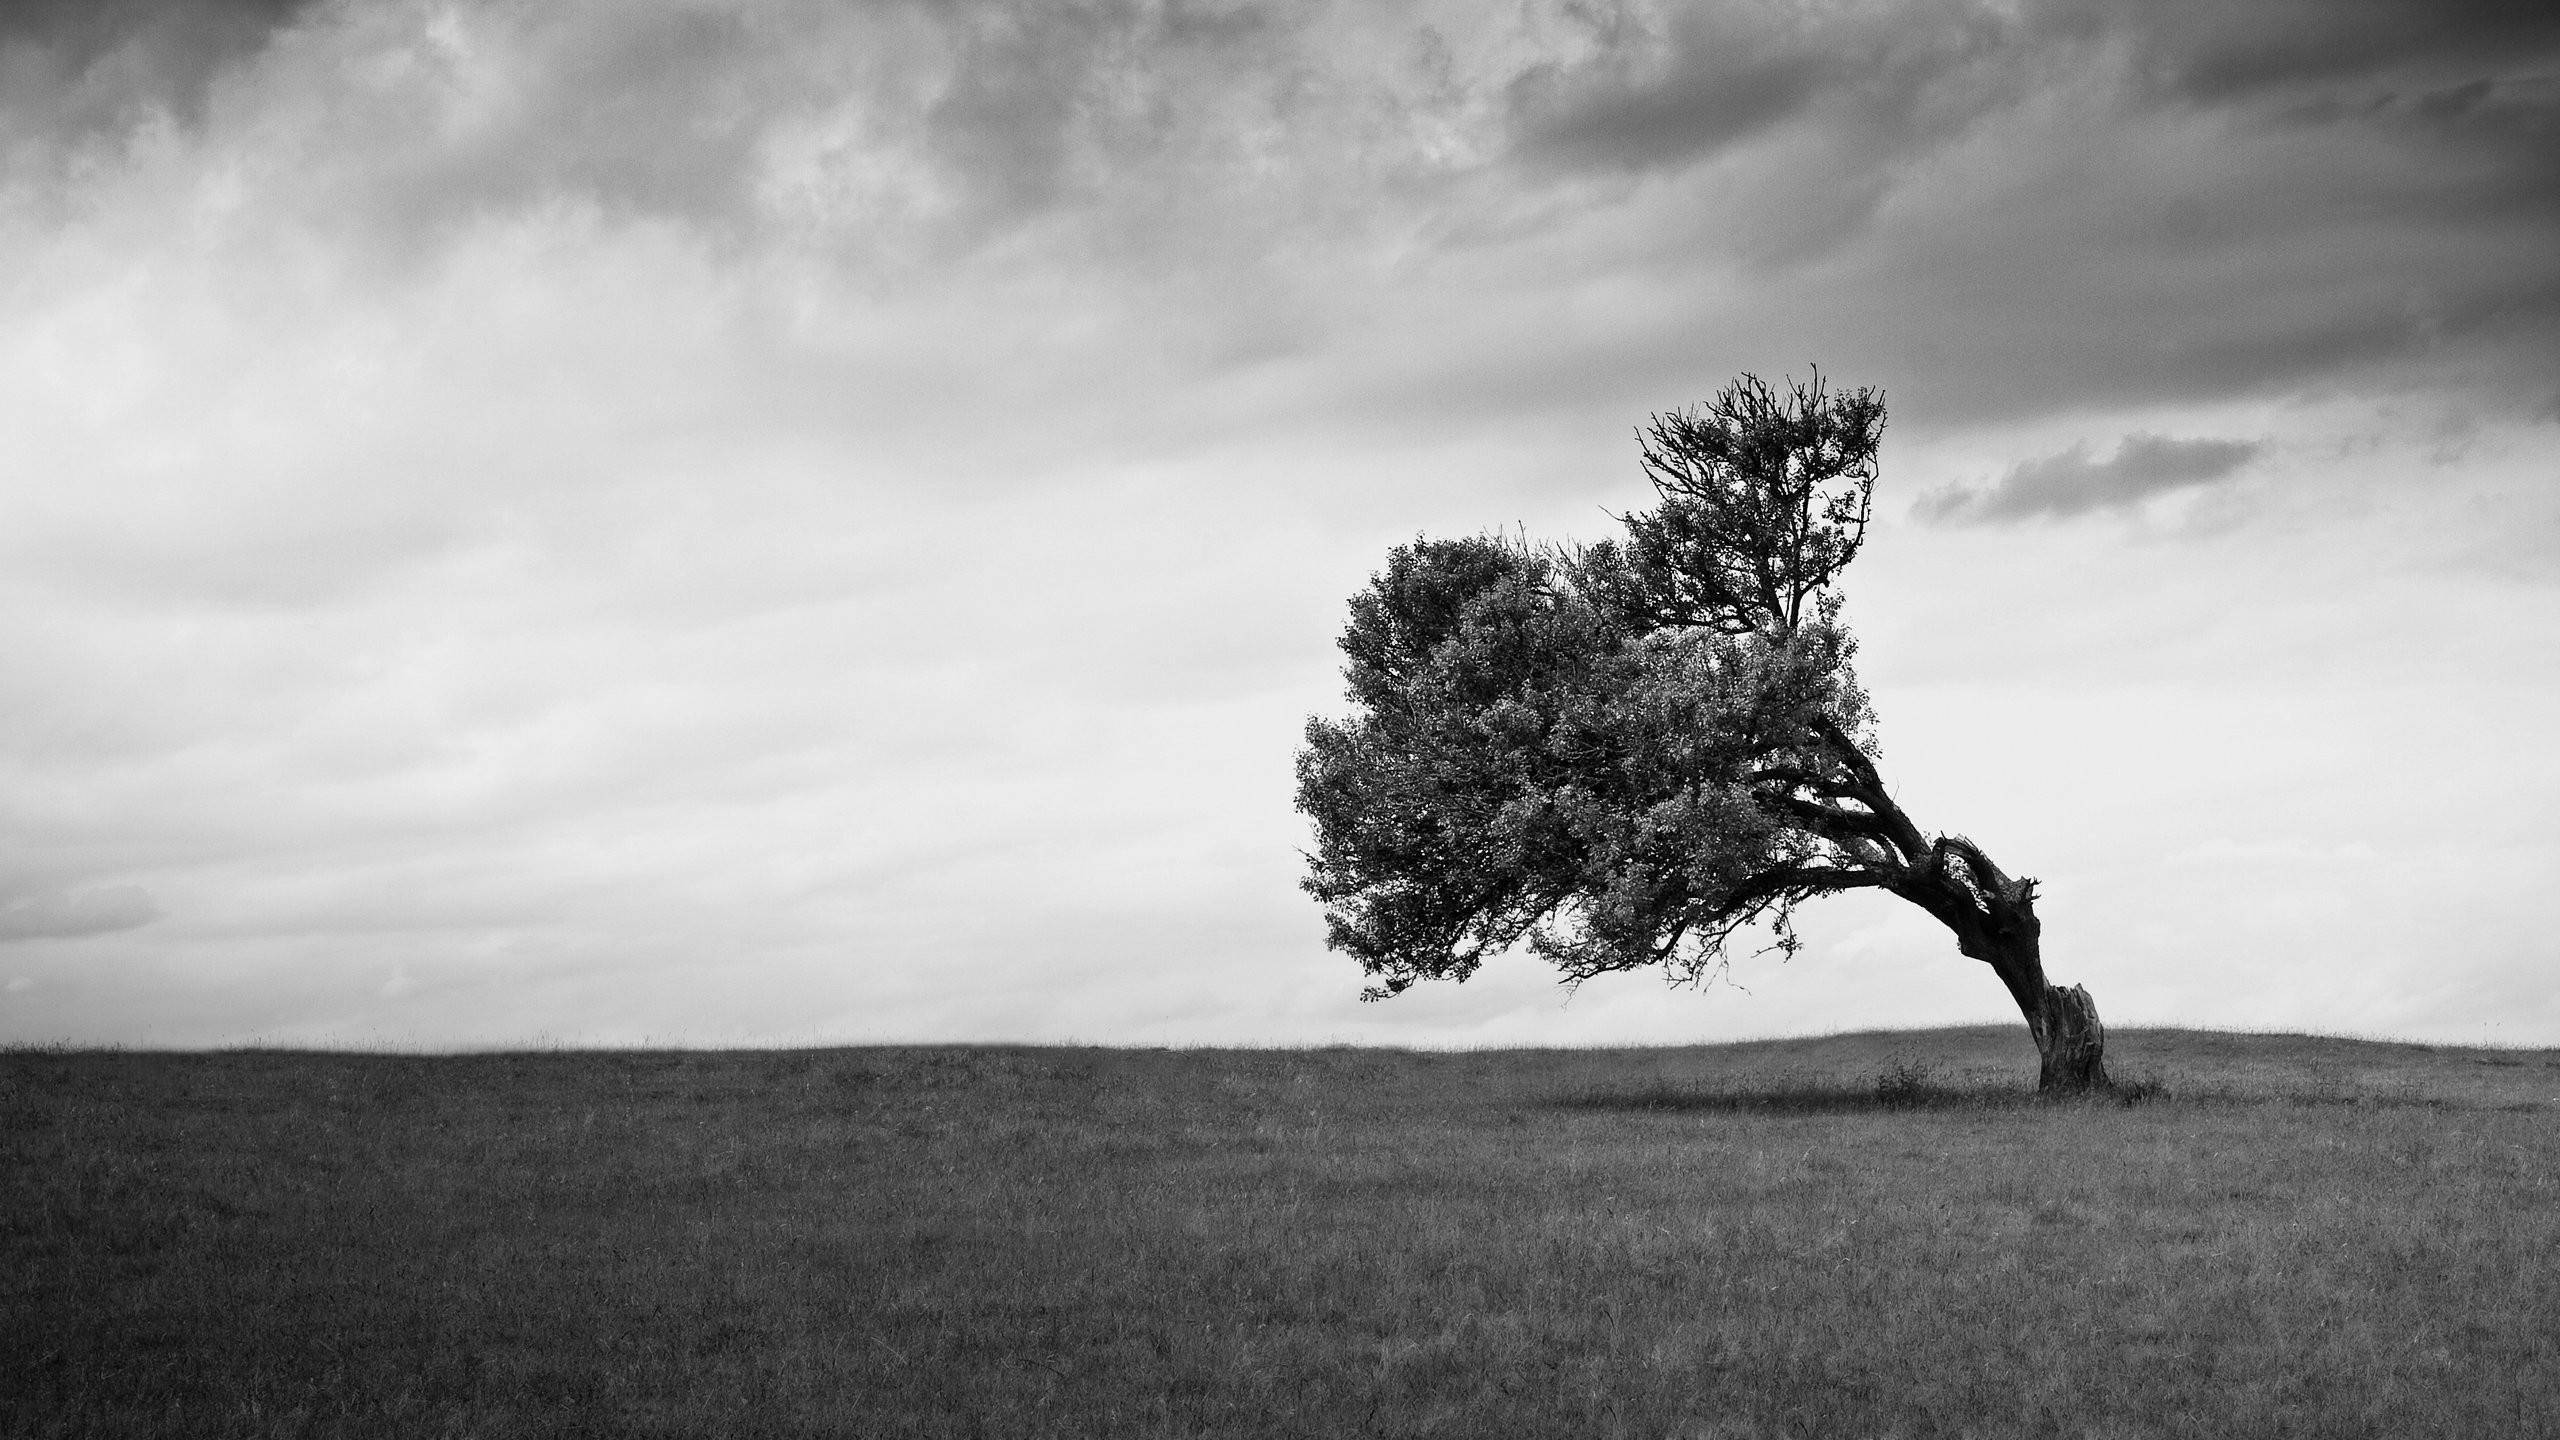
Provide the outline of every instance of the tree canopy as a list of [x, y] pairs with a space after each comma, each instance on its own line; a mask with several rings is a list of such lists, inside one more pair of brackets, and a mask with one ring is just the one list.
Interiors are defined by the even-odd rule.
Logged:
[[1728, 947], [1747, 933], [1792, 954], [1794, 907], [1822, 893], [1878, 887], [1923, 907], [2005, 982], [2044, 1054], [2047, 1087], [2103, 1085], [2102, 1035], [2085, 991], [2052, 988], [2042, 973], [2034, 880], [2010, 877], [1962, 835], [1926, 836], [1889, 796], [1835, 581], [1865, 541], [1886, 407], [1874, 389], [1833, 391], [1818, 373], [1779, 388], [1746, 374], [1701, 407], [1652, 417], [1637, 438], [1657, 504], [1621, 518], [1625, 536], [1577, 548], [1494, 534], [1400, 545], [1357, 596], [1340, 640], [1350, 716], [1311, 719], [1298, 760], [1298, 805], [1316, 824], [1305, 888], [1327, 907], [1329, 943], [1360, 961], [1379, 1000], [1426, 979], [1467, 979], [1487, 958], [1522, 945], [1573, 980], [1655, 965], [1692, 980], [1728, 964]]

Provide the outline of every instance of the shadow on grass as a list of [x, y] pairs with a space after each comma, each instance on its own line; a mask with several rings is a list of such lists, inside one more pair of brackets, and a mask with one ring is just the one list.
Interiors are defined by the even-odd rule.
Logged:
[[1559, 1102], [1568, 1108], [1695, 1113], [1822, 1114], [1924, 1110], [2007, 1110], [2036, 1105], [2108, 1103], [2130, 1105], [2167, 1098], [2166, 1086], [2150, 1076], [2120, 1081], [2107, 1091], [2091, 1094], [2046, 1097], [2014, 1076], [1949, 1071], [1930, 1058], [1905, 1055], [1889, 1058], [1871, 1082], [1860, 1083], [1833, 1077], [1778, 1076], [1763, 1085], [1726, 1088], [1687, 1088], [1660, 1083], [1644, 1089], [1593, 1092]]
[[1597, 1090], [1560, 1097], [1551, 1103], [1560, 1109], [1638, 1113], [1829, 1115], [1897, 1111], [1994, 1111], [2056, 1106], [2174, 1104], [2189, 1107], [2281, 1106], [2307, 1108], [2536, 1111], [2560, 1104], [2560, 1099], [2544, 1102], [2510, 1102], [2326, 1087], [2257, 1091], [2230, 1088], [2172, 1089], [2153, 1077], [2119, 1081], [2111, 1091], [2077, 1096], [2047, 1096], [2009, 1080], [1939, 1080], [1889, 1072], [1868, 1086], [1829, 1081], [1789, 1081], [1733, 1088], [1695, 1088], [1666, 1084], [1638, 1088]]
[[1948, 1085], [1889, 1089], [1881, 1085], [1856, 1087], [1832, 1084], [1806, 1083], [1730, 1089], [1692, 1089], [1666, 1085], [1639, 1089], [1600, 1090], [1561, 1097], [1554, 1104], [1563, 1109], [1629, 1112], [1788, 1114], [1817, 1115], [1893, 1111], [1954, 1109], [1975, 1110], [2026, 1108], [2043, 1102], [2033, 1090], [2008, 1084]]

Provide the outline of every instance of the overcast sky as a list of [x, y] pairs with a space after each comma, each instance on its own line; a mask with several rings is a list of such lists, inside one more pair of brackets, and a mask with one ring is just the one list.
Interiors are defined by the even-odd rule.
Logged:
[[1659, 1042], [2017, 1018], [1998, 983], [1919, 913], [1872, 894], [1809, 908], [1806, 953], [1700, 993], [1630, 975], [1567, 994], [1527, 956], [1374, 1006], [1302, 893], [1290, 763], [1307, 715], [1338, 712], [1342, 605], [1400, 540], [1504, 528], [1586, 541], [1644, 502], [1634, 427], [1747, 371], [1881, 386], [1891, 407], [1877, 525], [1845, 588], [1895, 787], [1921, 825], [1966, 833], [2045, 888], [2047, 966], [2118, 1026], [2160, 1023], [2560, 1044], [2560, 471], [2560, 8], [2476, 0], [1569, 4], [166, 3], [54, 1], [0, 14], [0, 1042], [416, 1046], [928, 1040], [1466, 1045]]

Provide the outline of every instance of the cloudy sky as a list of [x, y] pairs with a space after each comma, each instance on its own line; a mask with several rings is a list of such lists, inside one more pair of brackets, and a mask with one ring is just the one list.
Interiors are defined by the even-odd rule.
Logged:
[[2091, 988], [2108, 1020], [2560, 1044], [2560, 536], [2560, 9], [2484, 0], [1915, 0], [1911, 3], [798, 3], [53, 0], [0, 13], [0, 1042], [433, 1046], [1021, 1039], [1132, 1043], [1589, 1044], [2016, 1018], [1999, 986], [1918, 913], [1869, 895], [1809, 910], [1806, 953], [1700, 993], [1626, 976], [1567, 995], [1527, 957], [1373, 1006], [1302, 894], [1290, 762], [1307, 715], [1338, 710], [1341, 606], [1399, 540], [1504, 527], [1591, 540], [1644, 500], [1633, 429], [1749, 370], [1882, 386], [1891, 409], [1877, 527], [1847, 586], [1893, 780], [1911, 812], [2045, 881], [2049, 967]]

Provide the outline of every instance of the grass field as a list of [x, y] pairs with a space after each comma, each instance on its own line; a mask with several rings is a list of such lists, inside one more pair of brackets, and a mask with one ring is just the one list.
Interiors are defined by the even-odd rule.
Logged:
[[2141, 1102], [2037, 1103], [2024, 1031], [2010, 1027], [1629, 1052], [922, 1050], [405, 1056], [277, 1053], [0, 1053], [0, 1433], [11, 1435], [519, 1435], [1166, 1436], [2560, 1435], [2560, 1052], [2471, 1050], [2279, 1036], [2120, 1031], [2110, 1068], [2153, 1083]]

